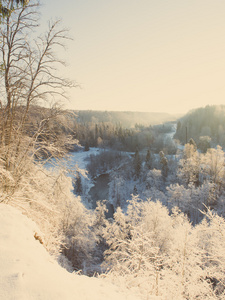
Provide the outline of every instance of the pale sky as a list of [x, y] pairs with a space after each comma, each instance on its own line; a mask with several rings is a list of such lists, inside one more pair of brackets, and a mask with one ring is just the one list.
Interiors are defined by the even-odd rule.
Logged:
[[225, 104], [225, 0], [219, 0], [62, 0], [42, 0], [42, 23], [49, 19], [62, 18], [64, 27], [70, 28], [70, 34], [74, 40], [68, 43], [68, 47], [65, 58], [69, 65], [65, 73], [69, 78], [77, 81], [81, 87], [70, 91], [70, 101], [67, 105], [68, 108], [79, 109], [129, 111], [141, 111], [179, 113], [185, 113], [191, 109], [207, 105], [220, 104]]

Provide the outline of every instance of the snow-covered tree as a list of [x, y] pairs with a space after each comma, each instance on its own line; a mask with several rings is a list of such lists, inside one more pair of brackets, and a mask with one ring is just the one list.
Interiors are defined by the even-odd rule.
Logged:
[[119, 175], [115, 173], [112, 173], [110, 177], [111, 179], [109, 186], [109, 195], [110, 203], [114, 206], [115, 210], [118, 206], [123, 206], [124, 202], [125, 204], [126, 199], [127, 185], [126, 187], [125, 181], [122, 176]]
[[193, 138], [190, 138], [189, 142], [187, 143], [193, 146], [194, 147], [194, 151], [197, 151], [197, 147], [196, 143]]
[[105, 251], [104, 255], [105, 257], [105, 261], [103, 265], [104, 270], [109, 270], [112, 268], [121, 274], [122, 268], [126, 273], [126, 266], [121, 266], [121, 263], [123, 260], [121, 253], [126, 252], [126, 244], [130, 237], [130, 224], [128, 224], [125, 216], [120, 207], [118, 207], [114, 215], [114, 221], [112, 224], [108, 222], [104, 235], [104, 237], [108, 245], [109, 249]]
[[163, 151], [160, 151], [159, 154], [160, 158], [160, 162], [162, 173], [162, 175], [164, 179], [165, 180], [168, 174], [168, 161]]
[[211, 144], [211, 140], [210, 136], [200, 136], [199, 141], [199, 149], [204, 153], [206, 152], [209, 147], [210, 149]]
[[212, 148], [208, 149], [207, 153], [203, 156], [202, 162], [204, 166], [203, 171], [206, 178], [215, 184], [216, 184], [218, 189], [220, 190], [224, 182], [225, 176], [225, 157], [224, 152], [221, 147], [222, 146], [217, 146], [217, 148], [216, 149]]
[[141, 201], [137, 196], [133, 196], [132, 200], [129, 203], [126, 216], [119, 208], [115, 214], [115, 221], [110, 226], [107, 231], [106, 240], [110, 247], [105, 254], [106, 258], [106, 262], [111, 274], [116, 274], [119, 276], [125, 276], [129, 281], [129, 285], [144, 287], [148, 292], [151, 291], [151, 294], [160, 295], [159, 286], [160, 276], [160, 272], [162, 268], [165, 254], [168, 249], [170, 242], [170, 228], [171, 221], [166, 207], [164, 210], [159, 202], [155, 203], [150, 201], [146, 202]]
[[195, 230], [198, 237], [198, 244], [200, 251], [204, 252], [204, 256], [202, 259], [202, 267], [205, 271], [205, 280], [211, 288], [210, 293], [212, 295], [212, 299], [223, 299], [225, 296], [225, 268], [224, 270], [225, 262], [225, 255], [224, 251], [225, 245], [225, 238], [224, 240], [225, 232], [225, 222], [224, 218], [219, 216], [214, 212], [208, 209], [205, 214], [205, 219], [197, 226]]
[[193, 226], [186, 215], [180, 212], [178, 208], [174, 208], [171, 215], [167, 208], [163, 206], [160, 202], [144, 201], [134, 196], [130, 201], [128, 206], [127, 213], [123, 213], [119, 207], [115, 215], [115, 221], [108, 224], [105, 236], [109, 248], [105, 253], [106, 260], [105, 265], [108, 271], [107, 276], [117, 282], [121, 282], [131, 288], [137, 288], [142, 292], [144, 297], [157, 296], [169, 299], [205, 299], [210, 300], [223, 299], [225, 292], [224, 259], [224, 219], [211, 212], [206, 212], [206, 217], [199, 225]]
[[173, 226], [173, 238], [171, 242], [171, 246], [168, 253], [167, 267], [163, 271], [163, 273], [172, 286], [168, 287], [167, 282], [165, 282], [167, 287], [171, 293], [175, 293], [178, 299], [215, 299], [210, 297], [211, 288], [210, 287], [205, 279], [207, 273], [202, 264], [204, 255], [204, 251], [199, 248], [199, 240], [196, 231], [191, 225], [186, 216], [175, 209], [172, 214]]
[[190, 183], [194, 183], [195, 185], [199, 185], [200, 167], [201, 163], [200, 162], [200, 155], [193, 144], [189, 143], [185, 145], [183, 152], [183, 157], [180, 161], [180, 167], [177, 174], [180, 179], [186, 186]]
[[134, 156], [133, 164], [134, 170], [134, 175], [137, 177], [135, 178], [139, 178], [141, 173], [141, 167], [142, 167], [140, 155], [138, 149], [137, 149]]
[[176, 206], [180, 208], [181, 210], [182, 211], [188, 214], [192, 205], [192, 202], [190, 190], [185, 188], [183, 185], [179, 185], [177, 182], [177, 184], [173, 184], [168, 187], [167, 186], [167, 191], [169, 207], [171, 208]]
[[154, 188], [160, 190], [161, 190], [163, 183], [162, 172], [161, 170], [153, 169], [148, 172], [146, 178], [146, 184], [147, 188]]
[[152, 168], [152, 159], [153, 161], [152, 155], [150, 150], [148, 148], [145, 160], [145, 167], [148, 171], [149, 170]]
[[94, 213], [91, 229], [95, 237], [95, 247], [92, 249], [91, 256], [90, 271], [95, 272], [100, 272], [100, 265], [103, 261], [103, 254], [106, 249], [107, 249], [107, 245], [104, 236], [106, 229], [108, 225], [108, 221], [106, 218], [106, 214], [108, 210], [106, 206], [106, 200], [102, 200], [104, 201], [97, 201], [96, 203], [96, 207]]
[[81, 195], [83, 190], [82, 188], [82, 184], [81, 177], [79, 172], [76, 172], [76, 178], [74, 180], [74, 184], [73, 182], [74, 188], [74, 193], [77, 195]]

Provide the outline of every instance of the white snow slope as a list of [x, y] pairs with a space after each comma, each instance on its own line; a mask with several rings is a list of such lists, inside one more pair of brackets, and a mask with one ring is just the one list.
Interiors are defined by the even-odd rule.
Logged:
[[34, 234], [40, 232], [34, 223], [15, 208], [5, 204], [0, 204], [0, 299], [3, 300], [68, 300], [72, 299], [87, 300], [109, 300], [113, 299], [120, 300], [132, 300], [139, 299], [126, 290], [121, 290], [103, 279], [87, 277], [68, 272], [59, 265], [47, 252], [38, 240], [34, 239]]

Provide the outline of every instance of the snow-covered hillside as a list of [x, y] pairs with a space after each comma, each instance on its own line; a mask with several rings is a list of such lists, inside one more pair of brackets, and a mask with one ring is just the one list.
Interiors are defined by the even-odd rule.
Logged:
[[102, 279], [96, 278], [91, 278], [70, 273], [58, 265], [58, 264], [46, 251], [37, 238], [40, 234], [38, 229], [34, 222], [33, 222], [16, 209], [6, 204], [0, 204], [0, 268], [1, 272], [0, 277], [0, 300], [34, 300], [38, 299], [43, 300], [68, 300], [72, 299], [87, 300], [100, 300], [121, 299], [132, 300], [139, 299], [127, 290], [121, 290]]

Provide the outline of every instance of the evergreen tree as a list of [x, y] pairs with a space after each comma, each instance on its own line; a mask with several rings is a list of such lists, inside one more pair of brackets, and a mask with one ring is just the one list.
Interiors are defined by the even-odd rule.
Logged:
[[160, 151], [159, 156], [160, 154], [160, 161], [162, 173], [162, 175], [164, 179], [167, 177], [168, 173], [168, 161], [163, 151]]
[[74, 193], [77, 195], [81, 195], [82, 193], [82, 184], [81, 177], [79, 171], [78, 173], [77, 171], [76, 176], [74, 184]]
[[206, 153], [207, 149], [209, 149], [211, 144], [211, 138], [208, 136], [200, 136], [199, 141], [199, 149], [204, 153]]
[[138, 149], [137, 149], [134, 156], [134, 163], [133, 161], [134, 169], [134, 173], [137, 178], [141, 177], [140, 176], [141, 170], [141, 161]]
[[152, 158], [150, 150], [148, 149], [146, 156], [145, 163], [145, 167], [150, 170], [152, 167]]
[[104, 237], [104, 231], [105, 231], [108, 224], [108, 220], [106, 219], [106, 215], [108, 211], [107, 207], [106, 206], [106, 200], [102, 200], [104, 201], [97, 201], [94, 216], [94, 220], [92, 226], [92, 231], [93, 231], [95, 235], [96, 245], [92, 255], [93, 259], [92, 264], [98, 264], [103, 262], [103, 254], [106, 249], [107, 249], [107, 245], [105, 240]]
[[97, 139], [99, 135], [99, 131], [98, 126], [99, 125], [95, 124], [95, 139], [97, 144]]
[[197, 150], [197, 146], [193, 138], [191, 138], [188, 143], [191, 145], [193, 145], [195, 152]]
[[136, 185], [134, 185], [133, 194], [134, 195], [138, 195], [138, 191]]
[[87, 143], [86, 141], [84, 151], [89, 151], [90, 150], [89, 145], [88, 141]]

